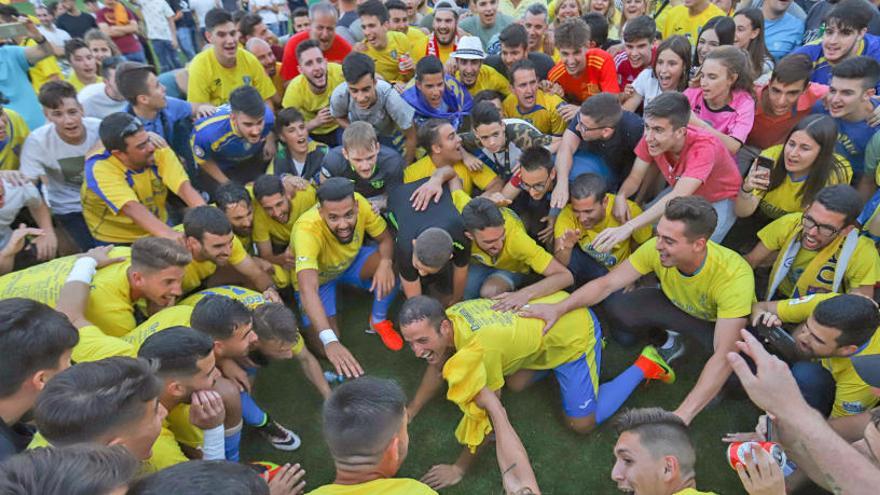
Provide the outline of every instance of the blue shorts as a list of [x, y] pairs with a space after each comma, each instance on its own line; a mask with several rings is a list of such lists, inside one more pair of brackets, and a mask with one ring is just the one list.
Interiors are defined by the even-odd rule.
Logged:
[[[592, 310], [588, 310], [593, 322], [595, 341], [592, 348], [575, 360], [560, 365], [552, 370], [559, 385], [564, 413], [567, 417], [574, 418], [586, 417], [595, 414], [597, 406], [598, 380], [601, 367], [602, 335], [600, 324]], [[542, 378], [548, 374], [549, 370], [536, 375], [535, 380]]]
[[[341, 283], [369, 290], [372, 284], [372, 279], [361, 280], [360, 275], [363, 266], [371, 255], [377, 251], [377, 245], [363, 245], [350, 266], [338, 277], [319, 286], [318, 293], [327, 317], [332, 318], [337, 314], [336, 299], [337, 285]], [[302, 304], [299, 292], [296, 292], [295, 296], [300, 307], [304, 326], [310, 326], [311, 323], [307, 316]]]
[[480, 298], [481, 287], [490, 276], [500, 278], [506, 282], [515, 290], [522, 284], [525, 278], [525, 274], [517, 273], [492, 267], [478, 263], [470, 263], [468, 271], [468, 275], [464, 295], [464, 300]]

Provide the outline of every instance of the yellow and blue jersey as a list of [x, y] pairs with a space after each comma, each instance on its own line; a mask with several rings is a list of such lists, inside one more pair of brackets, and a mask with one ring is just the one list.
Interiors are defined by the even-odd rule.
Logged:
[[3, 111], [7, 117], [6, 138], [0, 142], [0, 170], [18, 170], [20, 165], [20, 158], [22, 145], [30, 133], [30, 129], [20, 114], [9, 108], [4, 108]]
[[200, 166], [207, 161], [213, 161], [224, 171], [228, 171], [240, 163], [248, 160], [261, 153], [264, 143], [274, 124], [274, 115], [269, 106], [265, 107], [264, 122], [261, 141], [256, 144], [252, 144], [238, 134], [231, 119], [231, 110], [228, 105], [224, 105], [212, 116], [199, 120], [196, 124], [190, 141], [195, 161]]

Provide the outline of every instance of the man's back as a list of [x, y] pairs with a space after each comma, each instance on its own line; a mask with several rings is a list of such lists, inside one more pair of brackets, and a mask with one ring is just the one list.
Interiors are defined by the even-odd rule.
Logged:
[[368, 495], [372, 494], [393, 495], [436, 495], [437, 492], [421, 482], [412, 479], [404, 478], [384, 478], [352, 485], [330, 484], [319, 487], [307, 495]]

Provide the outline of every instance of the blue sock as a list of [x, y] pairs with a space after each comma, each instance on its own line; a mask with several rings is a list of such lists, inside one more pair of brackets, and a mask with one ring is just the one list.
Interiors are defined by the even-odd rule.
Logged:
[[597, 404], [596, 419], [597, 424], [600, 424], [613, 415], [622, 405], [644, 378], [644, 373], [639, 367], [632, 365], [611, 381], [601, 384], [599, 388]]
[[395, 283], [395, 285], [391, 291], [381, 299], [377, 299], [374, 297], [371, 314], [372, 320], [377, 323], [386, 319], [390, 306], [397, 295], [399, 288], [399, 283]]
[[227, 431], [224, 441], [225, 455], [227, 461], [236, 462], [240, 460], [241, 425], [239, 424], [234, 433], [230, 433]]
[[243, 423], [249, 426], [259, 427], [264, 426], [267, 420], [267, 415], [256, 403], [249, 393], [242, 391], [240, 395]]

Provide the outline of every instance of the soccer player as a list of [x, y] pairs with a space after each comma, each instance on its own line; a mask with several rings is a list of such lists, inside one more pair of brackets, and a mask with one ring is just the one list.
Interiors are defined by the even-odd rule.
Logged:
[[695, 476], [696, 451], [689, 434], [687, 425], [675, 414], [659, 408], [642, 408], [625, 411], [615, 422], [618, 437], [614, 450], [615, 462], [611, 475], [612, 480], [616, 482], [619, 490], [637, 495], [697, 495], [710, 493], [697, 491]]
[[856, 293], [872, 297], [874, 284], [880, 279], [880, 258], [870, 239], [860, 235], [855, 223], [862, 206], [857, 192], [848, 185], [836, 185], [823, 188], [804, 212], [788, 214], [772, 222], [758, 232], [759, 243], [745, 257], [752, 267], [761, 266], [774, 259], [765, 299], [802, 297], [817, 292], [845, 292]]
[[122, 446], [111, 446], [81, 444], [61, 448], [39, 449], [28, 451], [5, 462], [0, 469], [0, 490], [10, 493], [38, 493], [42, 495], [86, 495], [123, 493], [140, 470], [140, 463]]
[[253, 193], [255, 202], [252, 239], [261, 258], [282, 268], [274, 272], [282, 272], [285, 276], [284, 285], [289, 284], [289, 271], [295, 268], [295, 255], [290, 249], [291, 232], [296, 221], [302, 214], [317, 203], [315, 188], [308, 184], [304, 190], [297, 191], [291, 198], [286, 192], [281, 177], [273, 175], [262, 175], [254, 182]]
[[388, 26], [390, 30], [396, 31], [405, 34], [410, 42], [412, 59], [413, 63], [417, 63], [420, 59], [426, 55], [428, 39], [427, 35], [417, 27], [409, 24], [408, 13], [408, 6], [401, 0], [390, 0], [384, 3], [389, 13]]
[[556, 28], [554, 36], [555, 45], [559, 51], [561, 59], [548, 73], [547, 80], [552, 83], [558, 84], [570, 105], [560, 112], [563, 117], [570, 120], [578, 110], [577, 106], [590, 97], [602, 92], [620, 93], [614, 61], [608, 53], [598, 48], [588, 48], [590, 37], [590, 30], [580, 18], [565, 21]]
[[535, 126], [541, 133], [560, 137], [567, 127], [565, 119], [559, 110], [566, 105], [565, 100], [554, 94], [549, 94], [539, 89], [538, 80], [534, 64], [527, 59], [515, 62], [509, 70], [511, 94], [505, 98], [503, 104], [504, 114], [510, 118], [519, 118]]
[[[215, 193], [215, 204], [226, 216], [232, 226], [234, 235], [248, 254], [256, 254], [253, 243], [252, 234], [254, 214], [252, 193], [243, 186], [235, 182], [230, 182], [218, 187]], [[258, 262], [263, 261], [255, 257]]]
[[291, 80], [285, 91], [282, 103], [282, 108], [295, 108], [303, 115], [309, 135], [314, 139], [330, 146], [336, 146], [338, 142], [337, 130], [339, 125], [330, 113], [330, 98], [335, 88], [344, 82], [341, 64], [333, 62], [328, 62], [317, 41], [305, 40], [297, 46], [296, 53], [299, 74]]
[[309, 7], [310, 28], [291, 37], [285, 46], [281, 72], [283, 80], [289, 80], [300, 74], [298, 45], [308, 39], [318, 43], [324, 57], [328, 62], [341, 63], [352, 50], [351, 45], [341, 36], [336, 33], [337, 21], [339, 17], [336, 7], [328, 2], [319, 2]]
[[[324, 181], [317, 190], [318, 206], [302, 215], [294, 225], [292, 236], [292, 250], [296, 256], [296, 280], [298, 291], [298, 300], [303, 309], [305, 326], [312, 327], [308, 334], [314, 348], [323, 349], [338, 373], [351, 378], [363, 374], [360, 364], [339, 341], [340, 334], [336, 320], [336, 289], [341, 282], [373, 291], [373, 304], [370, 319], [370, 328], [378, 334], [386, 347], [396, 351], [402, 349], [403, 341], [387, 317], [387, 311], [397, 292], [397, 281], [392, 267], [393, 241], [384, 219], [373, 211], [368, 201], [354, 191], [354, 185], [347, 179], [334, 177]], [[378, 245], [364, 245], [365, 234], [376, 240]]]
[[342, 146], [329, 151], [323, 160], [321, 171], [322, 180], [331, 177], [343, 177], [354, 182], [356, 191], [372, 203], [377, 211], [384, 211], [387, 201], [388, 193], [402, 183], [405, 164], [401, 155], [392, 148], [380, 144], [375, 131], [367, 122], [352, 122], [342, 134]]
[[[459, 482], [474, 458], [475, 449], [483, 443], [490, 426], [488, 419], [474, 402], [475, 396], [485, 388], [497, 393], [505, 384], [513, 391], [521, 390], [553, 371], [560, 387], [566, 424], [573, 431], [584, 435], [612, 416], [643, 380], [661, 380], [667, 383], [674, 382], [675, 374], [653, 347], [647, 346], [633, 365], [609, 382], [598, 385], [602, 354], [602, 331], [594, 314], [584, 307], [571, 311], [546, 328], [537, 319], [520, 317], [517, 313], [492, 309], [493, 301], [484, 299], [469, 300], [455, 305], [445, 311], [439, 302], [424, 295], [405, 301], [399, 316], [402, 333], [416, 356], [427, 361], [428, 368], [417, 393], [407, 409], [411, 419], [441, 387], [444, 379], [448, 385], [447, 397], [466, 412], [456, 430], [457, 440], [466, 447], [454, 465], [435, 465], [423, 478], [432, 488], [439, 489]], [[564, 291], [531, 301], [536, 304], [557, 302], [566, 298]]]
[[262, 100], [270, 100], [276, 91], [271, 79], [267, 76], [260, 62], [251, 54], [239, 45], [237, 28], [230, 13], [222, 9], [213, 9], [205, 15], [206, 38], [211, 45], [211, 49], [205, 50], [196, 55], [188, 67], [189, 77], [187, 91], [187, 100], [192, 103], [208, 103], [215, 106], [221, 105], [228, 101], [233, 91], [243, 85], [255, 87]]
[[0, 363], [0, 374], [5, 377], [0, 386], [0, 462], [24, 450], [33, 435], [33, 429], [21, 420], [33, 407], [41, 390], [51, 378], [69, 367], [72, 349], [78, 342], [79, 338], [75, 327], [60, 313], [43, 304], [30, 299], [8, 297], [0, 301], [0, 317], [4, 323], [0, 331], [0, 354], [4, 355]]
[[487, 56], [479, 39], [474, 36], [462, 36], [458, 43], [456, 50], [451, 55], [455, 62], [456, 69], [455, 76], [467, 89], [472, 97], [483, 90], [494, 90], [505, 96], [511, 93], [507, 79], [490, 66], [483, 63]]
[[152, 235], [174, 239], [182, 238], [167, 223], [166, 201], [170, 191], [181, 198], [187, 206], [194, 207], [206, 204], [201, 196], [192, 185], [178, 158], [169, 147], [157, 148], [138, 118], [128, 113], [118, 112], [107, 117], [100, 123], [99, 134], [102, 146], [87, 156], [82, 191], [83, 215], [93, 237], [104, 243], [129, 244], [142, 237]]
[[197, 460], [173, 466], [153, 474], [140, 478], [131, 485], [127, 493], [131, 495], [152, 495], [172, 493], [179, 495], [197, 495], [228, 492], [256, 495], [269, 495], [273, 493], [286, 494], [297, 494], [304, 490], [305, 482], [302, 478], [306, 472], [297, 464], [285, 464], [268, 484], [254, 466], [223, 461], [209, 461]]
[[[704, 366], [694, 387], [674, 413], [689, 424], [721, 389], [731, 371], [726, 354], [733, 351], [741, 329], [745, 326], [754, 296], [754, 276], [748, 264], [737, 253], [708, 240], [718, 219], [712, 205], [702, 198], [692, 196], [676, 198], [668, 203], [657, 227], [657, 236], [644, 244], [605, 276], [598, 278], [579, 288], [570, 297], [552, 305], [532, 305], [522, 311], [524, 315], [541, 318], [550, 326], [571, 309], [594, 305], [606, 300], [605, 308], [615, 326], [614, 338], [631, 344], [637, 335], [644, 335], [655, 329], [672, 329], [686, 333], [714, 352]], [[668, 362], [682, 355], [685, 348], [675, 334], [668, 334], [660, 352]], [[641, 288], [628, 293], [614, 294], [652, 271], [660, 280], [660, 287]]]
[[275, 92], [271, 99], [271, 103], [274, 108], [281, 108], [282, 100], [285, 90], [283, 81], [280, 74], [280, 69], [281, 63], [277, 61], [272, 49], [272, 45], [263, 39], [258, 37], [251, 37], [244, 45], [247, 51], [257, 58], [263, 68], [265, 74], [272, 82]]
[[252, 181], [258, 176], [265, 172], [268, 161], [265, 150], [274, 124], [274, 114], [269, 106], [265, 104], [257, 90], [249, 86], [240, 86], [229, 94], [229, 105], [221, 108], [214, 115], [196, 122], [190, 142], [195, 161], [203, 173], [200, 181], [202, 186], [212, 192], [217, 186], [232, 180], [245, 184]]
[[342, 69], [345, 82], [334, 89], [330, 101], [330, 112], [341, 127], [346, 128], [351, 122], [365, 121], [373, 126], [381, 143], [402, 151], [407, 164], [414, 162], [417, 147], [416, 128], [413, 121], [414, 110], [389, 83], [376, 78], [374, 61], [366, 55], [355, 52], [346, 57], [342, 64]]
[[402, 85], [412, 78], [415, 66], [412, 55], [412, 47], [407, 36], [396, 31], [390, 30], [387, 25], [389, 18], [388, 10], [380, 0], [369, 0], [358, 5], [357, 11], [365, 37], [363, 46], [359, 45], [359, 49], [375, 61], [376, 73], [389, 83]]

